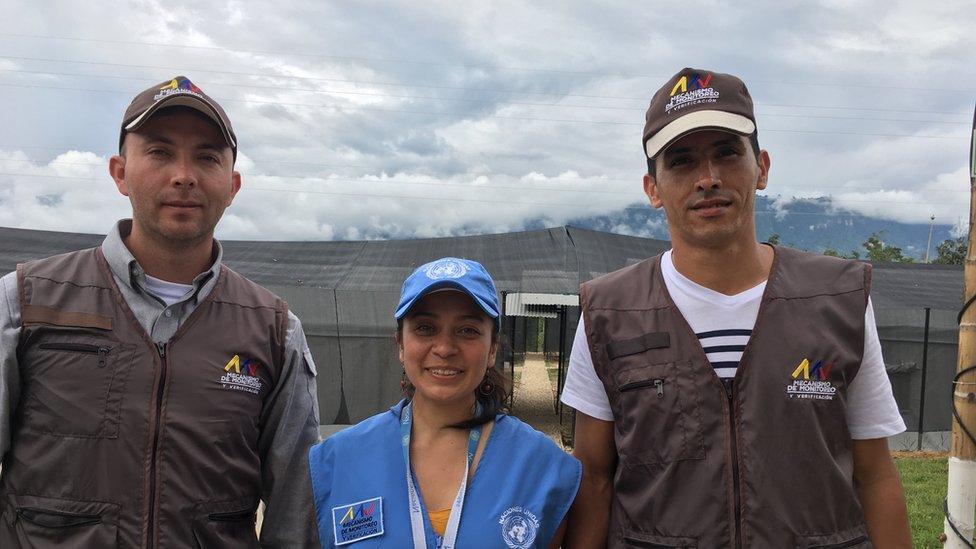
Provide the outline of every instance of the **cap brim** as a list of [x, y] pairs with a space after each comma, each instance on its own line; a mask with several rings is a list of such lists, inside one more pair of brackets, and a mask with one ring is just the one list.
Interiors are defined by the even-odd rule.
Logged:
[[747, 117], [729, 112], [713, 110], [701, 110], [684, 115], [668, 124], [648, 140], [645, 144], [645, 151], [648, 158], [653, 158], [675, 140], [691, 132], [708, 129], [715, 129], [728, 131], [744, 136], [751, 135], [756, 129], [755, 123]]
[[160, 109], [176, 106], [182, 106], [194, 109], [212, 119], [220, 129], [225, 140], [230, 147], [236, 150], [237, 145], [235, 140], [224, 123], [215, 107], [204, 98], [198, 95], [187, 93], [172, 94], [161, 99], [125, 126], [124, 130], [128, 132], [137, 130], [140, 126], [148, 120]]
[[394, 313], [394, 319], [401, 319], [420, 299], [429, 294], [441, 290], [452, 290], [462, 292], [471, 298], [488, 316], [494, 320], [498, 319], [499, 313], [493, 310], [489, 304], [460, 284], [452, 280], [439, 280], [433, 281], [420, 292], [414, 298], [407, 302], [400, 305]]

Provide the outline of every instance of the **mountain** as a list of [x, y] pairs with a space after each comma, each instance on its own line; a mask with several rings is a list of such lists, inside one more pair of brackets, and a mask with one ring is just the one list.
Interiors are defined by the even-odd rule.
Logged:
[[[873, 233], [880, 233], [884, 243], [902, 248], [904, 254], [919, 260], [924, 259], [930, 224], [913, 224], [870, 217], [833, 206], [829, 198], [778, 200], [765, 196], [757, 196], [756, 207], [757, 237], [764, 240], [777, 233], [782, 244], [810, 251], [822, 251], [826, 248], [832, 248], [844, 255], [855, 249], [864, 255], [862, 244]], [[570, 220], [567, 225], [609, 232], [663, 239], [669, 239], [663, 211], [652, 209], [648, 204], [636, 204], [612, 213]], [[937, 244], [955, 236], [952, 225], [934, 224], [930, 257], [935, 257]]]

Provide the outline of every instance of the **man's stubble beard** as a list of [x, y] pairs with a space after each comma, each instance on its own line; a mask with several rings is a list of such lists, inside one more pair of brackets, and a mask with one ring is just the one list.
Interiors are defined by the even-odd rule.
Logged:
[[191, 249], [212, 238], [217, 223], [222, 215], [217, 217], [216, 221], [211, 224], [208, 219], [203, 219], [200, 223], [190, 227], [185, 224], [179, 227], [167, 228], [165, 223], [157, 217], [148, 219], [145, 214], [140, 214], [133, 211], [134, 222], [139, 224], [143, 234], [160, 248], [177, 251]]
[[[735, 203], [738, 210], [735, 214], [735, 218], [717, 227], [711, 226], [708, 222], [695, 224], [687, 223], [682, 229], [681, 239], [687, 243], [697, 247], [712, 249], [723, 249], [734, 243], [740, 238], [744, 238], [742, 231], [747, 230], [748, 223], [753, 223], [750, 233], [753, 240], [755, 239], [754, 217], [755, 193], [744, 203]], [[673, 241], [675, 233], [669, 222], [668, 229]], [[689, 213], [687, 219], [694, 215]]]

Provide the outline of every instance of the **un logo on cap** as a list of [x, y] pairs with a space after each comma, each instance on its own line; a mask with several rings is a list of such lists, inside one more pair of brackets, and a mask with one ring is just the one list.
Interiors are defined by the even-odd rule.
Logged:
[[457, 260], [451, 259], [446, 259], [435, 262], [426, 268], [425, 274], [430, 280], [448, 279], [446, 278], [454, 279], [463, 277], [468, 271], [468, 267], [463, 263]]

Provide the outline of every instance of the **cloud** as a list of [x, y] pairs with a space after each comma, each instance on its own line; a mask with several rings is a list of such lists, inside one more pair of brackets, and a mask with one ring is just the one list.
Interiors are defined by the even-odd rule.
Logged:
[[19, 174], [0, 180], [0, 226], [66, 231], [103, 233], [111, 227], [114, 220], [126, 216], [129, 209], [128, 201], [117, 190], [106, 169], [107, 159], [89, 152], [70, 151], [59, 155], [47, 163], [36, 163], [21, 151], [0, 151], [0, 172]]
[[887, 137], [855, 143], [849, 138], [841, 138], [833, 143], [826, 142], [802, 151], [795, 151], [792, 157], [793, 164], [777, 166], [775, 151], [768, 194], [780, 198], [828, 198], [834, 206], [881, 219], [913, 223], [928, 223], [931, 215], [935, 215], [941, 224], [955, 224], [960, 217], [968, 219], [969, 203], [968, 190], [969, 186], [968, 167], [964, 164], [968, 142], [906, 137]]
[[939, 174], [934, 179], [920, 183], [915, 188], [900, 190], [881, 190], [865, 192], [842, 192], [834, 198], [834, 205], [872, 217], [910, 223], [928, 223], [933, 215], [939, 224], [961, 225], [961, 220], [968, 220], [969, 210], [969, 201], [957, 199], [968, 195], [969, 185], [969, 169], [964, 166], [952, 172]]
[[761, 143], [774, 158], [768, 194], [779, 209], [795, 198], [828, 197], [833, 205], [877, 217], [927, 223], [929, 214], [953, 224], [968, 201], [963, 163], [967, 157], [973, 75], [959, 70], [969, 64], [970, 34], [976, 15], [967, 1], [944, 1], [933, 7], [909, 2], [747, 2], [732, 10], [713, 1], [694, 2], [677, 11], [671, 2], [460, 3], [323, 3], [304, 0], [96, 3], [80, 11], [66, 1], [53, 1], [43, 10], [24, 0], [13, 0], [0, 27], [1, 102], [6, 106], [0, 181], [0, 225], [103, 233], [109, 216], [124, 216], [128, 208], [105, 173], [105, 162], [115, 151], [120, 115], [135, 92], [178, 73], [186, 74], [227, 108], [238, 134], [245, 187], [217, 230], [223, 238], [324, 239], [438, 236], [501, 231], [603, 215], [642, 201], [640, 134], [649, 97], [662, 82], [684, 65], [711, 68], [743, 76], [756, 102]]
[[412, 173], [381, 174], [350, 178], [340, 176], [289, 178], [271, 175], [252, 174], [245, 178], [244, 188], [225, 215], [227, 219], [219, 228], [223, 237], [247, 239], [318, 239], [343, 238], [430, 237], [506, 231], [522, 227], [526, 221], [543, 215], [553, 225], [565, 224], [568, 220], [588, 215], [594, 202], [616, 211], [632, 202], [635, 196], [608, 190], [608, 182], [601, 178], [587, 178], [573, 172], [550, 175], [533, 172], [516, 177], [488, 174], [472, 177], [468, 174], [449, 177]]

